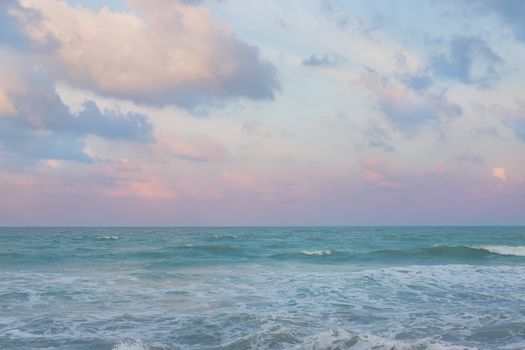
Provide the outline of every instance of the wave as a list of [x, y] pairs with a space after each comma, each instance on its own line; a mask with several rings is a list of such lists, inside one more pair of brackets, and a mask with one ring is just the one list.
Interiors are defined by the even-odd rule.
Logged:
[[117, 240], [121, 237], [115, 236], [97, 236], [96, 238], [99, 240]]
[[239, 238], [239, 235], [215, 235], [214, 234], [213, 239], [224, 240], [236, 239]]
[[433, 245], [416, 249], [396, 250], [380, 250], [368, 253], [372, 256], [377, 255], [375, 256], [402, 258], [408, 258], [412, 257], [419, 258], [438, 258], [461, 259], [469, 260], [470, 259], [483, 259], [493, 257], [498, 255], [503, 257], [507, 256], [521, 256], [525, 257], [525, 247], [521, 246], [511, 247], [513, 246], [482, 246], [484, 245], [475, 246], [457, 245], [459, 246]]
[[302, 255], [311, 256], [324, 256], [331, 255], [333, 251], [331, 250], [316, 250], [312, 251], [304, 250], [300, 252]]
[[275, 253], [267, 256], [272, 259], [285, 260], [298, 260], [325, 263], [390, 263], [416, 263], [418, 264], [465, 263], [489, 261], [500, 261], [510, 259], [517, 259], [521, 257], [525, 257], [525, 246], [474, 246], [460, 245], [456, 246], [440, 245], [433, 245], [416, 248], [402, 249], [389, 249], [365, 251], [351, 251], [324, 249], [314, 249]]
[[132, 341], [125, 341], [121, 342], [113, 347], [112, 350], [149, 350], [149, 347], [139, 340], [136, 340]]
[[476, 246], [471, 246], [471, 248], [476, 249], [487, 251], [491, 253], [502, 255], [519, 256], [525, 257], [525, 246], [516, 246], [496, 245], [480, 245]]
[[370, 335], [360, 335], [352, 334], [344, 330], [336, 329], [332, 330], [320, 333], [311, 338], [306, 344], [301, 345], [299, 349], [310, 350], [327, 350], [331, 349], [350, 350], [393, 350], [391, 349], [400, 350], [465, 350], [472, 349], [476, 349], [462, 346], [446, 345], [429, 340], [401, 341], [386, 339]]

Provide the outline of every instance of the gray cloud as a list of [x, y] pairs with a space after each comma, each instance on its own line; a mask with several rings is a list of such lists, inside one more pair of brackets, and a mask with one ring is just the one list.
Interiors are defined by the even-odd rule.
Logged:
[[153, 142], [152, 127], [146, 116], [135, 113], [123, 113], [116, 111], [101, 111], [94, 101], [86, 101], [81, 111], [77, 115], [73, 115], [57, 94], [52, 82], [44, 78], [34, 76], [26, 81], [27, 87], [23, 92], [17, 94], [13, 93], [9, 96], [16, 110], [15, 115], [0, 116], [0, 147], [10, 156], [22, 163], [31, 163], [38, 159], [58, 159], [82, 162], [91, 162], [90, 158], [84, 151], [84, 140], [86, 136], [93, 135], [107, 139], [137, 142]]
[[31, 51], [35, 52], [50, 51], [58, 48], [58, 42], [52, 33], [47, 33], [38, 41], [31, 40], [19, 17], [11, 15], [14, 13], [22, 14], [25, 19], [29, 21], [40, 21], [44, 20], [42, 13], [38, 11], [21, 6], [18, 0], [0, 0], [0, 44], [5, 45], [23, 51]]
[[302, 65], [307, 66], [317, 67], [318, 66], [335, 66], [345, 61], [345, 58], [339, 55], [334, 54], [328, 55], [330, 54], [325, 54], [323, 55], [312, 55], [306, 59], [302, 60]]
[[0, 43], [5, 44], [12, 46], [23, 46], [27, 44], [27, 40], [26, 36], [17, 19], [13, 17], [8, 14], [8, 10], [14, 6], [19, 7], [18, 1], [14, 0], [2, 0], [0, 3]]
[[489, 15], [496, 15], [512, 30], [518, 40], [525, 41], [525, 1], [519, 0], [470, 0], [469, 4], [474, 6], [479, 12]]
[[493, 85], [500, 80], [499, 70], [504, 62], [488, 45], [483, 39], [473, 37], [457, 36], [452, 39], [448, 55], [436, 55], [431, 60], [431, 69], [437, 75], [449, 79], [457, 80], [466, 84], [470, 84], [475, 85], [481, 88], [487, 88]]
[[74, 161], [87, 163], [91, 162], [91, 158], [82, 151], [85, 145], [83, 139], [69, 134], [64, 134], [51, 131], [36, 133], [32, 130], [28, 129], [20, 128], [15, 125], [8, 123], [4, 120], [0, 120], [0, 147], [11, 161], [7, 162], [11, 167], [31, 165], [38, 159], [57, 159]]
[[420, 91], [424, 90], [430, 87], [433, 83], [433, 79], [431, 78], [427, 75], [411, 75], [404, 77], [404, 80], [405, 84], [413, 90]]

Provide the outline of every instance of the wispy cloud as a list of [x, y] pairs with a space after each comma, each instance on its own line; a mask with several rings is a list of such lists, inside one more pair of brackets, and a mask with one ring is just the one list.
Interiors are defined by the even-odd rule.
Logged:
[[393, 127], [408, 136], [413, 136], [424, 126], [430, 124], [439, 125], [442, 120], [461, 116], [462, 112], [462, 108], [457, 104], [449, 101], [443, 93], [438, 94], [427, 91], [412, 90], [406, 85], [396, 80], [380, 75], [374, 71], [370, 70], [361, 78], [359, 82], [374, 94], [374, 101], [377, 108], [385, 117]]

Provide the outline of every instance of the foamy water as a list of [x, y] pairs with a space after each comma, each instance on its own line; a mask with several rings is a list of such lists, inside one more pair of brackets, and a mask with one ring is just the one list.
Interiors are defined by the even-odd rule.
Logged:
[[37, 229], [7, 229], [0, 229], [0, 349], [86, 349], [125, 350], [192, 349], [377, 349], [432, 349], [523, 349], [525, 344], [525, 239], [523, 228], [215, 228]]
[[501, 246], [493, 245], [481, 245], [479, 246], [474, 246], [474, 248], [481, 249], [494, 253], [504, 255], [522, 256], [525, 257], [525, 246], [511, 246], [499, 245]]

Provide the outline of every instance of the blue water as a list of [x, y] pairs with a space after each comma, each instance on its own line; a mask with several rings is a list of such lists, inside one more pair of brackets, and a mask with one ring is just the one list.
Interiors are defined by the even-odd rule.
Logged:
[[0, 228], [0, 349], [105, 349], [109, 350], [178, 349], [420, 349], [525, 349], [525, 227], [436, 227], [312, 228]]

